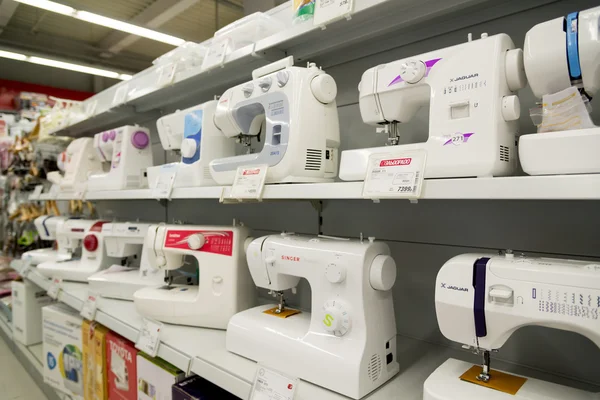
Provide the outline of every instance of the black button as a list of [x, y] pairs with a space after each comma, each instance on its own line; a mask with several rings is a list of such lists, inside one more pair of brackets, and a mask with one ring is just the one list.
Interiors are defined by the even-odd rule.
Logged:
[[386, 349], [389, 349], [390, 347], [390, 342], [388, 342], [390, 341], [386, 342]]
[[393, 355], [394, 354], [390, 353], [386, 355], [387, 364], [388, 364], [392, 363], [393, 359]]

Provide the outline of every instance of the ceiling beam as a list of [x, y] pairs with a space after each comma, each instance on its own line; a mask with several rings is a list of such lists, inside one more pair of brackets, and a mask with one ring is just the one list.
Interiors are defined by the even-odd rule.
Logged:
[[[183, 12], [200, 0], [157, 0], [129, 21], [128, 22], [151, 29], [156, 29]], [[138, 36], [117, 31], [113, 31], [98, 43], [98, 46], [106, 51], [101, 55], [108, 58], [113, 56], [137, 41], [142, 38]]]
[[0, 34], [8, 24], [10, 20], [15, 12], [19, 4], [18, 2], [11, 0], [0, 0]]

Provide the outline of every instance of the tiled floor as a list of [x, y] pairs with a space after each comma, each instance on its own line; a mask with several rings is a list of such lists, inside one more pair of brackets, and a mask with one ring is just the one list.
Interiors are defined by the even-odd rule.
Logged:
[[41, 391], [33, 380], [25, 370], [6, 344], [2, 338], [0, 338], [0, 399], [5, 400], [47, 400], [47, 398]]

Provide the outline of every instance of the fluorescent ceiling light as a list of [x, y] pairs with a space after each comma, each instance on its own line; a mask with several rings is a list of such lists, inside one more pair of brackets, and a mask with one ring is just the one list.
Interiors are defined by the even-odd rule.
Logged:
[[85, 11], [79, 11], [65, 5], [47, 0], [14, 0], [18, 2], [50, 11], [73, 17], [80, 20], [128, 33], [142, 37], [176, 46], [183, 44], [186, 40], [128, 23]]
[[24, 61], [36, 64], [68, 70], [115, 79], [128, 80], [132, 78], [132, 76], [128, 74], [123, 74], [108, 70], [71, 63], [34, 56], [27, 56], [23, 54], [0, 50], [0, 58], [7, 58], [20, 61]]

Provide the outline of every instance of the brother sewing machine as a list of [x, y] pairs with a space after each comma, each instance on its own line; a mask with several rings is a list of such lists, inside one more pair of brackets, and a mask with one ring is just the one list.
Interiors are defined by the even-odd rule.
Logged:
[[[227, 90], [219, 100], [214, 119], [216, 126], [228, 137], [236, 140], [248, 147], [248, 154], [214, 160], [210, 162], [211, 175], [218, 184], [229, 185], [233, 183], [238, 167], [268, 165], [266, 183], [299, 182], [330, 182], [337, 174], [337, 159], [340, 140], [338, 115], [336, 102], [337, 86], [332, 77], [313, 64], [309, 64], [307, 68], [293, 67], [293, 57], [289, 57], [253, 71], [251, 81]], [[265, 144], [259, 153], [250, 153], [251, 137], [256, 137]]]
[[[427, 154], [424, 178], [483, 177], [510, 175], [516, 168], [515, 141], [520, 113], [520, 102], [515, 92], [526, 85], [522, 50], [516, 49], [510, 37], [504, 34], [489, 36], [483, 34], [480, 39], [371, 68], [365, 72], [359, 85], [359, 104], [363, 121], [369, 125], [383, 126], [388, 135], [388, 146], [364, 149], [348, 150], [342, 152], [339, 177], [346, 181], [364, 180], [367, 173], [369, 157], [374, 154], [402, 151], [425, 150]], [[429, 105], [429, 135], [426, 143], [400, 144], [400, 124], [410, 121], [421, 107]]]
[[600, 300], [600, 266], [589, 262], [544, 258], [517, 257], [508, 253], [504, 256], [480, 254], [466, 254], [455, 257], [444, 264], [437, 276], [435, 298], [436, 310], [439, 327], [443, 335], [450, 340], [461, 343], [483, 355], [483, 366], [473, 373], [479, 384], [464, 381], [460, 378], [473, 365], [459, 360], [449, 359], [428, 378], [424, 385], [424, 400], [514, 399], [519, 400], [584, 400], [598, 399], [598, 395], [528, 377], [514, 396], [485, 386], [504, 380], [502, 373], [490, 369], [490, 352], [499, 349], [518, 328], [528, 325], [537, 325], [576, 332], [587, 337], [600, 347], [600, 327], [598, 298]]
[[134, 299], [137, 310], [144, 316], [169, 323], [221, 329], [225, 329], [231, 316], [256, 304], [256, 291], [245, 261], [245, 249], [249, 240], [249, 229], [244, 227], [164, 225], [153, 225], [148, 229], [147, 254], [150, 265], [163, 271], [170, 271], [183, 267], [185, 255], [195, 257], [198, 262], [199, 274], [198, 285], [187, 285], [173, 284], [158, 288], [144, 288], [135, 292]]
[[[218, 158], [231, 157], [235, 155], [235, 142], [227, 137], [215, 126], [214, 117], [217, 104], [217, 100], [204, 103], [160, 118], [157, 122], [157, 126], [162, 146], [166, 150], [179, 150], [181, 154], [180, 162], [171, 164], [171, 168], [177, 168], [173, 188], [217, 185], [210, 173], [209, 163], [214, 159]], [[150, 188], [155, 187], [160, 173], [163, 166], [148, 167], [148, 179]]]
[[[24, 252], [21, 258], [24, 262], [27, 262], [31, 265], [37, 265], [46, 261], [54, 261], [68, 259], [71, 257], [71, 253], [67, 249], [56, 246], [57, 248], [52, 247], [48, 248], [43, 248]], [[67, 220], [68, 217], [43, 215], [35, 219], [34, 222], [40, 239], [46, 241], [56, 241], [58, 227]]]
[[[599, 36], [600, 6], [583, 11], [571, 13], [566, 17], [557, 18], [534, 26], [525, 36], [525, 68], [530, 86], [535, 96], [539, 98], [575, 86], [590, 99], [600, 88], [600, 41]], [[519, 141], [519, 156], [523, 170], [530, 175], [600, 173], [600, 160], [597, 150], [600, 146], [600, 127], [523, 135]]]
[[146, 175], [146, 169], [152, 166], [153, 162], [149, 131], [145, 128], [137, 126], [124, 126], [116, 129], [95, 134], [93, 145], [99, 157], [107, 167], [104, 173], [92, 175], [88, 179], [87, 189], [91, 191], [133, 189], [147, 187], [148, 181]]
[[[76, 240], [83, 243], [81, 254], [80, 258], [65, 261], [47, 262], [38, 265], [37, 270], [43, 275], [50, 278], [60, 278], [71, 281], [86, 282], [89, 276], [116, 263], [121, 261], [121, 258], [111, 257], [107, 253], [104, 241], [104, 226], [108, 223], [104, 221], [85, 221], [92, 224], [88, 229], [76, 228]], [[69, 220], [64, 223], [66, 224], [72, 220]]]
[[[304, 380], [356, 399], [363, 397], [393, 377], [399, 370], [396, 354], [396, 328], [391, 289], [396, 279], [396, 265], [386, 244], [371, 239], [367, 241], [282, 234], [262, 237], [252, 241], [247, 250], [248, 265], [256, 286], [274, 291], [279, 298], [279, 304], [256, 307], [239, 313], [231, 318], [226, 335], [226, 346], [229, 351], [280, 370]], [[312, 311], [308, 312], [286, 309], [282, 291], [297, 287], [301, 278], [306, 278], [311, 286], [312, 296]]]
[[59, 183], [61, 190], [69, 191], [72, 190], [82, 190], [86, 184], [89, 175], [103, 172], [101, 162], [93, 148], [93, 138], [78, 138], [71, 142], [67, 148], [66, 153], [65, 167], [65, 172]]
[[145, 249], [148, 245], [145, 241], [150, 224], [125, 222], [126, 223], [111, 223], [103, 225], [102, 232], [103, 232], [107, 256], [129, 260], [126, 264], [121, 263], [113, 265], [107, 269], [97, 272], [88, 278], [90, 288], [103, 297], [127, 300], [133, 300], [133, 294], [139, 289], [146, 287], [161, 286], [164, 282], [164, 272], [153, 268], [149, 264]]

